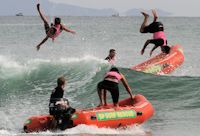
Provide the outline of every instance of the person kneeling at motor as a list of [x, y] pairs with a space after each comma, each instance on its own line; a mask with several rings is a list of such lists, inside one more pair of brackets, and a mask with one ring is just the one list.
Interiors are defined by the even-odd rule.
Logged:
[[105, 106], [107, 105], [106, 98], [106, 91], [108, 90], [111, 94], [114, 106], [118, 106], [119, 94], [119, 89], [118, 85], [121, 80], [123, 84], [130, 96], [132, 100], [133, 100], [135, 96], [133, 95], [132, 95], [130, 86], [129, 86], [127, 81], [123, 74], [121, 74], [117, 68], [113, 67], [114, 68], [111, 68], [109, 72], [107, 72], [104, 78], [104, 80], [99, 83], [98, 83], [97, 87], [98, 93], [100, 99], [100, 103], [99, 106]]
[[57, 86], [52, 92], [50, 99], [49, 107], [49, 111], [50, 115], [53, 115], [57, 123], [56, 122], [57, 127], [61, 129], [62, 130], [73, 127], [73, 121], [71, 119], [72, 114], [76, 111], [75, 109], [69, 106], [69, 103], [67, 99], [63, 98], [65, 83], [65, 78], [63, 77], [61, 77], [57, 79]]

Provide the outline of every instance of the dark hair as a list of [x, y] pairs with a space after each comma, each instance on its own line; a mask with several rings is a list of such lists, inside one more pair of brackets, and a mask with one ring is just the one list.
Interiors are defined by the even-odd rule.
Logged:
[[64, 76], [62, 76], [58, 78], [57, 81], [57, 85], [60, 86], [64, 85], [66, 80], [65, 80]]
[[61, 19], [57, 17], [56, 17], [54, 21], [55, 26], [56, 25], [61, 24]]
[[113, 67], [109, 70], [111, 71], [115, 71], [114, 72], [120, 73], [118, 69], [119, 68]]
[[162, 48], [162, 52], [166, 53], [167, 54], [171, 53], [170, 52], [170, 47], [168, 46], [162, 46], [161, 50]]
[[115, 49], [110, 49], [109, 53], [110, 51], [110, 53], [115, 51]]

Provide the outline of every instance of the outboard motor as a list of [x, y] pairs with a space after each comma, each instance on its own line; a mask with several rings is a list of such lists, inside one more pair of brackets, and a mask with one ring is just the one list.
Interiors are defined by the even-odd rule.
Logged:
[[69, 106], [69, 103], [67, 99], [63, 98], [61, 100], [53, 103], [50, 103], [49, 106], [50, 114], [54, 116], [56, 121], [57, 121], [57, 127], [62, 130], [64, 130], [68, 128], [74, 127], [73, 122], [71, 118], [74, 112], [75, 114], [76, 110], [73, 108]]

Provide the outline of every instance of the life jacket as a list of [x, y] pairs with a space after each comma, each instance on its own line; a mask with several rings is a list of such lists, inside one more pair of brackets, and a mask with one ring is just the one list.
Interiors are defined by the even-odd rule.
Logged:
[[167, 44], [167, 40], [165, 35], [163, 31], [161, 31], [153, 33], [153, 39], [163, 39], [164, 41], [163, 45], [161, 46], [166, 46]]
[[62, 27], [60, 23], [59, 25], [55, 25], [53, 26], [56, 30], [55, 34], [49, 38], [53, 38], [52, 39], [53, 42], [57, 36], [58, 37], [62, 31]]
[[105, 78], [108, 77], [115, 77], [119, 82], [122, 78], [122, 75], [117, 72], [113, 71], [108, 72], [106, 73]]

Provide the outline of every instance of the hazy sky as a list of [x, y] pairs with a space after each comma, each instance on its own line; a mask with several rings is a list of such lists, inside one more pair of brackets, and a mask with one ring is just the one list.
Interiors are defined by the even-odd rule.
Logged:
[[113, 8], [117, 10], [121, 13], [128, 10], [129, 9], [136, 8], [149, 9], [158, 8], [168, 12], [173, 13], [174, 16], [199, 16], [200, 18], [200, 0], [49, 0], [51, 1], [59, 3], [62, 2], [69, 4], [85, 7], [94, 8]]

